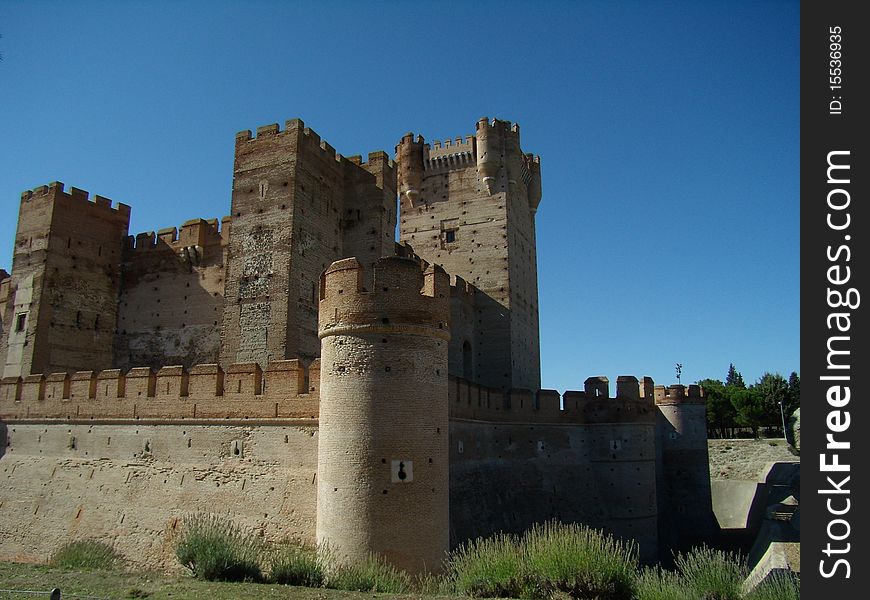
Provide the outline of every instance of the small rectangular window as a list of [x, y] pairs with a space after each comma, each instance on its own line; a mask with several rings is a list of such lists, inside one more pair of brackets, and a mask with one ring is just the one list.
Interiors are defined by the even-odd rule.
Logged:
[[445, 243], [454, 243], [456, 240], [456, 230], [448, 230], [444, 232], [445, 234]]
[[21, 332], [25, 330], [27, 313], [22, 313], [17, 315], [16, 321], [15, 332]]

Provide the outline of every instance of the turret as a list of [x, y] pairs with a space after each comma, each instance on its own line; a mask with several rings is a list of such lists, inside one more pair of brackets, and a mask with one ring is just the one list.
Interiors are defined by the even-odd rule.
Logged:
[[496, 192], [497, 177], [498, 178], [504, 165], [505, 149], [505, 142], [500, 121], [496, 120], [491, 123], [487, 117], [483, 117], [477, 122], [476, 130], [477, 166], [478, 176], [486, 191], [490, 195]]
[[412, 208], [419, 205], [420, 196], [424, 177], [424, 138], [418, 135], [415, 142], [413, 133], [408, 132], [396, 147], [396, 155], [399, 168], [398, 175], [398, 189], [403, 207]]
[[448, 408], [447, 352], [449, 337], [449, 276], [438, 266], [424, 266], [411, 258], [389, 257], [375, 262], [371, 292], [363, 288], [364, 272], [356, 257], [334, 262], [320, 279], [319, 334], [321, 341], [321, 398], [318, 440], [317, 542], [331, 547], [341, 562], [361, 563], [372, 553], [411, 573], [438, 571], [449, 545]]
[[707, 534], [712, 533], [716, 526], [712, 510], [712, 506], [706, 422], [706, 405], [702, 389], [697, 385], [674, 385], [667, 387], [655, 386], [657, 449], [659, 453], [657, 480], [659, 505], [665, 509], [661, 511], [660, 536], [664, 547], [674, 549], [674, 545], [681, 542], [699, 542]]
[[540, 203], [542, 196], [541, 174], [540, 157], [530, 154], [526, 155], [527, 162], [526, 162], [529, 172], [529, 180], [528, 193], [529, 205], [532, 212], [536, 212], [537, 208]]

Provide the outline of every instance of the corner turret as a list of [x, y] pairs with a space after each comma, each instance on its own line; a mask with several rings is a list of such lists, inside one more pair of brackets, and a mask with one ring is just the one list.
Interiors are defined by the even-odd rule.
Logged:
[[396, 147], [396, 153], [398, 165], [398, 190], [403, 207], [412, 208], [419, 205], [424, 176], [424, 138], [418, 135], [415, 141], [413, 133], [408, 132]]

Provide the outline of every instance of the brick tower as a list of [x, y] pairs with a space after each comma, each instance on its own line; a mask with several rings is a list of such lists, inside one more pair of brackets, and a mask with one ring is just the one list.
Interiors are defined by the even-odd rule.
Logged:
[[121, 256], [128, 230], [130, 207], [121, 203], [114, 209], [109, 199], [97, 195], [89, 201], [88, 192], [73, 187], [65, 193], [63, 183], [56, 182], [22, 194], [13, 258], [13, 270], [8, 292], [7, 309], [10, 319], [0, 342], [6, 349], [5, 365], [0, 365], [5, 377], [44, 373], [111, 368], [121, 270]]
[[484, 118], [478, 121], [475, 136], [430, 145], [408, 133], [396, 148], [401, 209], [400, 240], [409, 243], [421, 257], [461, 277], [482, 292], [475, 301], [476, 334], [471, 348], [471, 340], [454, 340], [454, 346], [471, 353], [471, 377], [482, 384], [505, 389], [513, 388], [540, 389], [540, 369], [535, 222], [535, 213], [541, 198], [540, 160], [535, 156], [521, 152], [518, 124]]
[[379, 259], [374, 267], [372, 291], [363, 290], [364, 272], [354, 257], [333, 263], [321, 280], [319, 333], [322, 341], [317, 482], [317, 542], [328, 544], [343, 561], [362, 562], [371, 552], [412, 573], [438, 571], [449, 547], [448, 391], [447, 364], [449, 301], [449, 276], [436, 265], [424, 269], [413, 259], [394, 257]]
[[235, 362], [258, 362], [263, 366], [270, 361], [291, 358], [310, 360], [319, 355], [320, 345], [317, 335], [317, 289], [319, 274], [332, 262], [346, 256], [357, 256], [366, 266], [394, 251], [395, 209], [395, 172], [385, 152], [372, 152], [364, 164], [359, 157], [344, 158], [299, 119], [287, 121], [284, 132], [275, 124], [258, 128], [255, 136], [244, 130], [236, 138], [229, 249], [222, 336], [221, 363], [225, 366]]

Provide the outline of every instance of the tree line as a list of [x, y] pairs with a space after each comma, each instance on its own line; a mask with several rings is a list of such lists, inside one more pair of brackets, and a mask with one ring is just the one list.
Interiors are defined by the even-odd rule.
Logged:
[[796, 372], [792, 372], [787, 380], [780, 374], [765, 373], [756, 383], [747, 386], [734, 365], [730, 363], [725, 382], [715, 379], [705, 379], [698, 382], [704, 390], [706, 398], [708, 436], [720, 438], [736, 437], [738, 428], [749, 428], [757, 438], [761, 428], [781, 430], [784, 416], [786, 424], [790, 416], [800, 405], [800, 377]]

